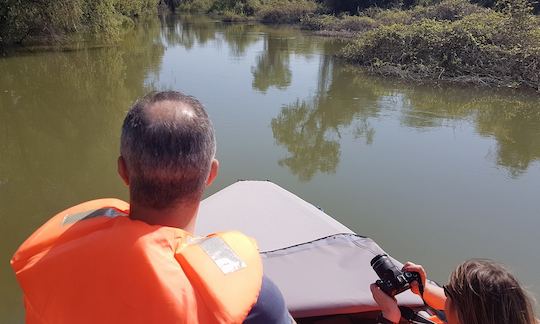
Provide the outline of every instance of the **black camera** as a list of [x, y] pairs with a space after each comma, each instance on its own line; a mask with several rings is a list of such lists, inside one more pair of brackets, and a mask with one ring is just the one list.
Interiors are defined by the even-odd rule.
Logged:
[[380, 279], [376, 281], [376, 285], [387, 294], [390, 296], [394, 296], [410, 288], [410, 283], [414, 281], [421, 282], [420, 275], [416, 272], [412, 272], [402, 271], [396, 267], [387, 254], [379, 254], [371, 260], [370, 264]]

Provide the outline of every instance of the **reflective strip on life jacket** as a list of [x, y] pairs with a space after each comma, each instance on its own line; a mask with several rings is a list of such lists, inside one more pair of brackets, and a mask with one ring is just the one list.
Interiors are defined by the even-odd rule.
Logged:
[[[257, 249], [249, 248], [256, 246], [253, 240], [238, 232], [225, 232], [212, 235], [178, 250], [175, 256], [189, 280], [199, 288], [197, 292], [203, 295], [204, 300], [210, 303], [209, 308], [216, 310], [215, 317], [219, 322], [230, 323], [240, 323], [245, 318], [256, 301], [262, 282], [262, 263]], [[251, 293], [240, 293], [240, 289], [249, 292], [258, 292], [255, 296]]]

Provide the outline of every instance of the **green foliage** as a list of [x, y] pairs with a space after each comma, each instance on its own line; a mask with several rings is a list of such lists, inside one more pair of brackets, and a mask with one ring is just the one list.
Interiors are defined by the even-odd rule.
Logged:
[[261, 0], [214, 0], [214, 2], [210, 9], [210, 11], [220, 14], [227, 12], [229, 15], [234, 14], [244, 16], [254, 16], [261, 6]]
[[424, 19], [409, 25], [402, 24], [384, 25], [361, 36], [343, 50], [342, 54], [346, 59], [368, 67], [375, 71], [416, 78], [458, 79], [508, 86], [523, 86], [540, 89], [540, 42], [538, 25], [523, 26], [523, 21], [510, 13], [502, 13], [491, 11], [474, 13], [456, 21]]
[[301, 28], [312, 30], [343, 31], [364, 32], [375, 28], [378, 24], [374, 19], [364, 16], [355, 16], [345, 15], [341, 17], [337, 17], [332, 15], [313, 15], [309, 16], [306, 16], [301, 19]]
[[238, 13], [232, 10], [228, 9], [220, 13], [220, 15], [221, 19], [225, 22], [245, 22], [253, 19], [253, 17], [249, 17], [242, 13]]
[[363, 14], [372, 18], [377, 21], [380, 25], [403, 24], [408, 24], [413, 23], [414, 19], [412, 11], [408, 10], [404, 10], [394, 9], [383, 10], [378, 8], [373, 8], [366, 10]]
[[266, 23], [298, 23], [303, 16], [314, 13], [320, 10], [320, 5], [316, 2], [312, 0], [189, 0], [179, 7], [186, 9], [197, 8], [202, 8], [199, 10], [191, 10], [202, 12], [218, 14], [226, 21], [237, 21], [248, 20], [254, 18]]
[[319, 6], [314, 1], [306, 0], [272, 0], [264, 3], [257, 13], [257, 15], [263, 22], [272, 23], [298, 23], [302, 17], [316, 12]]
[[115, 11], [124, 16], [130, 17], [134, 17], [142, 15], [148, 12], [152, 12], [156, 10], [158, 1], [152, 0], [117, 0], [113, 2]]
[[472, 14], [487, 11], [485, 9], [469, 2], [468, 0], [442, 0], [444, 1], [428, 6], [419, 6], [413, 9], [412, 12], [413, 20], [420, 20], [426, 18], [426, 19], [443, 20], [455, 21]]
[[[409, 9], [418, 6], [429, 6], [438, 4], [442, 0], [319, 0], [324, 3], [331, 12], [335, 14], [346, 12], [353, 14], [357, 14], [369, 8], [390, 9]], [[471, 3], [490, 8], [494, 8], [502, 1], [498, 0], [470, 0]], [[540, 2], [536, 0], [523, 0], [533, 7], [535, 13], [540, 12]]]
[[157, 2], [153, 0], [95, 0], [91, 1], [79, 0], [63, 0], [43, 1], [21, 0], [2, 0], [2, 5], [0, 11], [0, 46], [15, 43], [22, 43], [26, 41], [34, 41], [56, 42], [65, 40], [75, 33], [87, 33], [104, 40], [112, 40], [117, 38], [123, 24], [132, 22], [132, 18], [149, 11], [157, 11]]
[[76, 0], [72, 1], [67, 0], [48, 3], [44, 2], [28, 3], [16, 0], [5, 0], [3, 6], [3, 12], [0, 24], [1, 28], [0, 33], [4, 43], [21, 42], [31, 34], [46, 33], [53, 37], [58, 37], [60, 32], [69, 31], [75, 31], [79, 26], [78, 21], [76, 17], [80, 17], [82, 13], [81, 3]]
[[[472, 3], [475, 3], [482, 6], [490, 8], [494, 8], [501, 2], [497, 0], [471, 0]], [[533, 8], [535, 14], [539, 13], [540, 11], [540, 2], [536, 0], [527, 0], [529, 6]]]
[[[349, 0], [345, 1], [341, 0], [324, 0], [325, 5], [334, 13], [348, 12], [352, 14], [355, 14], [369, 7], [388, 8], [400, 7], [404, 4], [402, 0]], [[407, 0], [406, 3], [409, 4], [415, 0]]]
[[444, 0], [440, 2], [429, 6], [418, 6], [413, 9], [408, 10], [392, 9], [370, 8], [363, 11], [360, 16], [351, 16], [347, 14], [341, 15], [340, 17], [332, 15], [307, 16], [302, 19], [301, 25], [304, 29], [315, 30], [342, 31], [367, 31], [382, 25], [402, 24], [407, 25], [426, 19], [455, 21], [474, 13], [486, 12], [487, 9], [469, 3], [468, 0]]
[[215, 2], [214, 0], [185, 0], [187, 1], [182, 1], [178, 7], [179, 10], [183, 12], [204, 13], [208, 13], [212, 8]]
[[431, 5], [419, 6], [409, 10], [392, 9], [384, 10], [377, 8], [371, 8], [363, 12], [363, 15], [371, 17], [382, 25], [401, 24], [410, 24], [424, 19], [443, 20], [455, 21], [474, 13], [484, 12], [487, 10], [471, 3], [467, 0], [444, 0]]
[[497, 9], [503, 13], [511, 18], [516, 27], [525, 28], [532, 25], [535, 21], [535, 17], [532, 16], [533, 8], [528, 0], [497, 0]]

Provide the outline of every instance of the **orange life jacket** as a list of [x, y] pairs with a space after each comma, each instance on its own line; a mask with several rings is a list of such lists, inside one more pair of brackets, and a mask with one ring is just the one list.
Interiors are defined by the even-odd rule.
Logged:
[[175, 228], [150, 225], [127, 217], [129, 205], [125, 202], [115, 199], [100, 199], [77, 205], [56, 215], [28, 238], [17, 251], [10, 262], [24, 293], [27, 323], [241, 323], [257, 300], [262, 281], [262, 264], [255, 242], [238, 232], [227, 232], [215, 234], [202, 238], [195, 238], [185, 231]]
[[437, 324], [446, 324], [446, 322], [442, 320], [438, 317], [435, 315], [434, 315], [429, 318], [432, 322], [433, 322]]

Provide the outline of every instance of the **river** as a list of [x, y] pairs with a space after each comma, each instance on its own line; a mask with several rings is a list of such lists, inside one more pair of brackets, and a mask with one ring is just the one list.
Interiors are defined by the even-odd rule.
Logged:
[[426, 266], [430, 277], [444, 284], [452, 268], [469, 257], [489, 257], [507, 264], [536, 296], [540, 296], [540, 257], [536, 249], [540, 242], [540, 95], [500, 89], [415, 84], [372, 77], [341, 63], [332, 56], [343, 43], [333, 39], [314, 36], [290, 27], [276, 27], [253, 24], [226, 24], [203, 16], [171, 16], [142, 21], [118, 46], [77, 50], [20, 52], [0, 59], [0, 323], [22, 323], [24, 316], [21, 294], [8, 262], [18, 245], [52, 214], [78, 202], [101, 197], [127, 198], [127, 192], [116, 174], [120, 126], [126, 112], [135, 99], [153, 89], [176, 89], [198, 97], [207, 107], [216, 129], [221, 173], [208, 195], [240, 179], [269, 179], [319, 207], [356, 232], [373, 238], [388, 252], [402, 261], [411, 260]]

